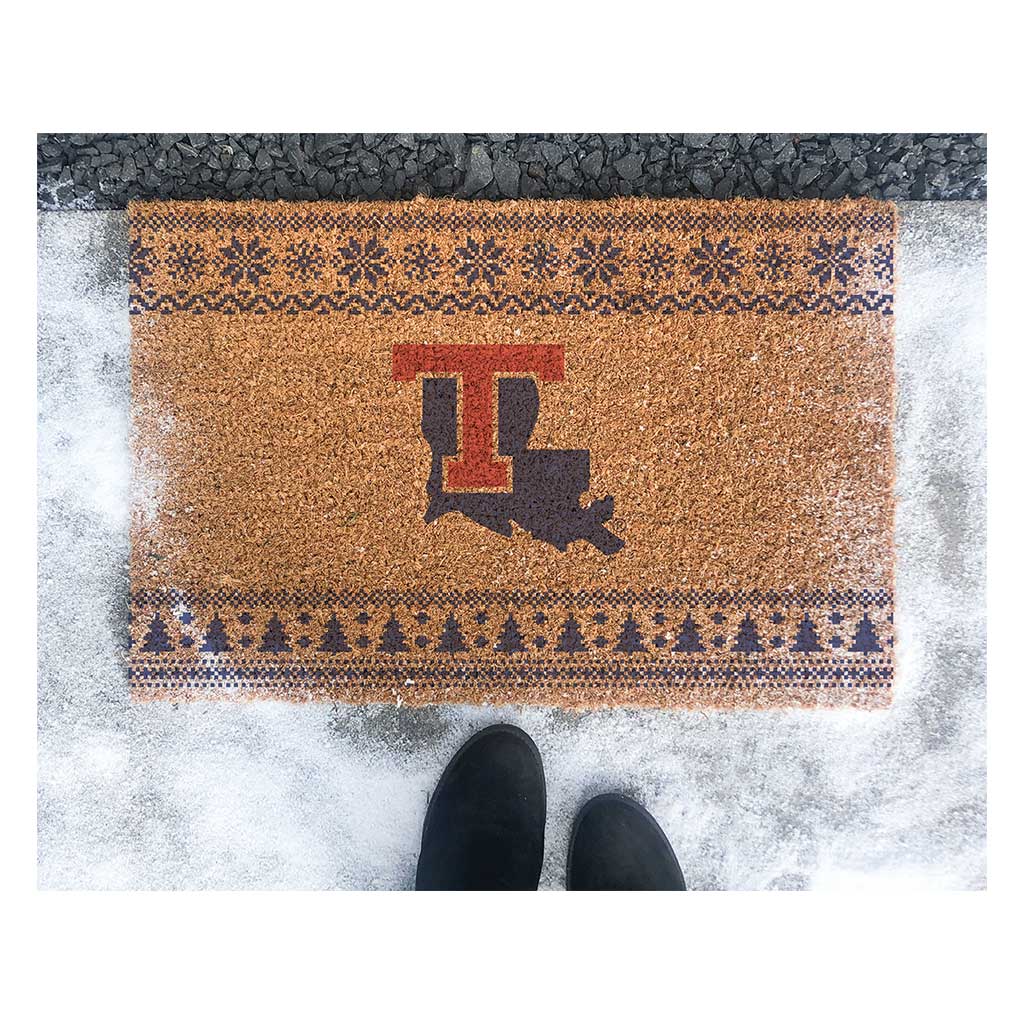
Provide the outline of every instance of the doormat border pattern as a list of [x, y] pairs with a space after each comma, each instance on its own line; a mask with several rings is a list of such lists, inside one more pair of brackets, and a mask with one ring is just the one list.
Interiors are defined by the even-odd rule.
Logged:
[[[350, 314], [577, 314], [779, 313], [786, 314], [893, 313], [894, 247], [891, 239], [861, 247], [858, 232], [895, 233], [895, 213], [884, 208], [765, 212], [730, 203], [713, 212], [679, 209], [644, 212], [628, 207], [592, 213], [509, 211], [452, 206], [443, 212], [405, 211], [336, 212], [306, 208], [270, 213], [133, 209], [129, 259], [131, 314], [345, 313]], [[502, 244], [502, 232], [536, 232], [539, 236], [517, 250]], [[646, 233], [686, 234], [691, 240], [682, 249]], [[774, 231], [801, 232], [801, 244], [780, 243], [767, 236]], [[285, 256], [276, 256], [274, 234], [290, 237]], [[640, 287], [619, 287], [627, 271]]]
[[461, 662], [457, 670], [424, 662], [382, 666], [371, 664], [345, 667], [263, 666], [246, 663], [202, 667], [188, 661], [177, 665], [134, 664], [129, 671], [129, 686], [134, 690], [211, 690], [215, 689], [258, 690], [323, 690], [332, 695], [340, 688], [370, 692], [402, 684], [431, 689], [482, 690], [486, 700], [488, 684], [505, 689], [572, 688], [702, 690], [892, 690], [892, 663], [861, 668], [727, 667], [720, 669], [707, 666], [691, 669], [653, 665], [633, 666], [538, 666], [529, 679], [512, 667], [498, 668], [488, 663]]
[[[882, 590], [806, 591], [799, 594], [715, 591], [571, 593], [544, 592], [379, 592], [165, 591], [134, 593], [130, 645], [134, 652], [129, 674], [133, 688], [330, 690], [340, 686], [364, 690], [392, 686], [413, 677], [427, 687], [562, 687], [724, 689], [888, 689], [892, 679], [893, 614], [891, 592]], [[479, 661], [473, 646], [505, 653], [508, 662]], [[607, 646], [617, 655], [614, 661], [592, 662], [593, 654]], [[448, 613], [432, 617], [425, 609], [436, 605]]]
[[[432, 204], [433, 209], [410, 209], [406, 203], [403, 209], [386, 209], [387, 204], [366, 204], [366, 210], [351, 208], [343, 210], [313, 203], [277, 203], [275, 212], [253, 212], [251, 208], [231, 209], [222, 204], [191, 203], [196, 209], [182, 212], [180, 202], [132, 204], [131, 227], [140, 231], [273, 231], [293, 233], [316, 227], [344, 232], [351, 230], [419, 230], [435, 232], [477, 228], [498, 231], [564, 231], [597, 230], [612, 226], [639, 231], [664, 230], [688, 234], [703, 230], [830, 231], [869, 231], [896, 233], [896, 216], [892, 204], [874, 203], [867, 210], [863, 204], [833, 203], [797, 203], [791, 211], [778, 210], [780, 203], [772, 204], [777, 212], [750, 209], [758, 203], [743, 201], [710, 204], [698, 200], [646, 201], [649, 212], [639, 212], [636, 200], [610, 200], [599, 203], [602, 209], [584, 213], [555, 209], [562, 204], [556, 200], [545, 203], [552, 209], [541, 212], [526, 209], [516, 210], [517, 203], [455, 202]], [[713, 204], [719, 209], [698, 210]]]
[[382, 590], [352, 589], [315, 591], [284, 589], [134, 589], [130, 602], [139, 607], [170, 607], [181, 604], [192, 606], [274, 607], [296, 605], [313, 607], [335, 605], [345, 608], [353, 606], [428, 607], [432, 604], [444, 606], [476, 606], [480, 604], [554, 604], [584, 607], [600, 605], [687, 607], [826, 607], [884, 607], [892, 605], [892, 592], [885, 588], [861, 589], [818, 589], [795, 591], [665, 589], [661, 588], [579, 591], [499, 589], [431, 590]]

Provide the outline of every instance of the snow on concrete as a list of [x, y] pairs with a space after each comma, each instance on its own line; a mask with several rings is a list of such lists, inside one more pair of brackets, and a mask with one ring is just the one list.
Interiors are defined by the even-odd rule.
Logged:
[[898, 691], [891, 711], [688, 712], [612, 710], [571, 715], [554, 709], [303, 705], [269, 702], [131, 705], [120, 653], [127, 613], [128, 427], [128, 325], [124, 213], [68, 212], [41, 214], [39, 234], [39, 884], [46, 888], [406, 888], [413, 882], [422, 816], [432, 786], [452, 753], [479, 726], [504, 719], [528, 729], [542, 752], [548, 777], [549, 811], [543, 888], [561, 888], [568, 831], [574, 812], [588, 796], [613, 788], [631, 793], [654, 813], [672, 840], [691, 888], [981, 887], [985, 886], [984, 465], [984, 205], [975, 203], [903, 205], [898, 303]]

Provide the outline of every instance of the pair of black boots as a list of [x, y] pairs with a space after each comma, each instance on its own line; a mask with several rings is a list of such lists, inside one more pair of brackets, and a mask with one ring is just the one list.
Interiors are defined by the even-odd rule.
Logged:
[[[511, 725], [495, 725], [474, 735], [450, 761], [430, 801], [425, 820], [416, 881], [417, 890], [536, 890], [543, 860], [546, 807], [546, 787], [539, 750], [526, 733]], [[685, 890], [684, 878], [668, 839], [652, 816], [640, 805], [624, 795], [606, 794], [588, 801], [576, 817], [569, 845], [566, 888], [572, 890]]]

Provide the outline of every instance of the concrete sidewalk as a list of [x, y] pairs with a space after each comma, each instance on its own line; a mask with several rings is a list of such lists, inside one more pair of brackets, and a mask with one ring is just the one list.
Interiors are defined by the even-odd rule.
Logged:
[[648, 806], [672, 841], [691, 889], [898, 887], [980, 888], [985, 886], [985, 423], [984, 390], [985, 205], [966, 203], [904, 203], [897, 269], [898, 463], [897, 691], [888, 712], [690, 712], [611, 710], [577, 715], [535, 708], [302, 706], [271, 702], [131, 705], [120, 653], [127, 614], [129, 351], [126, 218], [122, 212], [46, 212], [39, 220], [39, 884], [46, 888], [409, 888], [414, 878], [422, 816], [432, 787], [450, 756], [477, 727], [497, 721], [513, 721], [534, 736], [546, 764], [549, 810], [542, 888], [562, 888], [567, 838], [573, 815], [586, 798], [607, 789], [624, 790]]

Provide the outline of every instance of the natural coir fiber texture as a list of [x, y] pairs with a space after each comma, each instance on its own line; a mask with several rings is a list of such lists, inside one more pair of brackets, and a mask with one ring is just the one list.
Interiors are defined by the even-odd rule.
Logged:
[[607, 202], [417, 202], [406, 204], [143, 203], [130, 207], [135, 466], [129, 683], [137, 697], [257, 696], [399, 702], [532, 702], [567, 706], [884, 706], [891, 700], [893, 673], [893, 337], [895, 208], [878, 202], [706, 202], [619, 200]]

